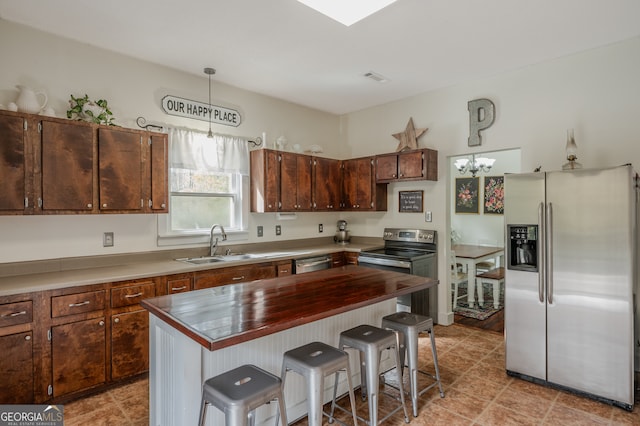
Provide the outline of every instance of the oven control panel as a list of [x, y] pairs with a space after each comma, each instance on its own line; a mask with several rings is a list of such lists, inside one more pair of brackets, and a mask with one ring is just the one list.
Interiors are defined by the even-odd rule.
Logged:
[[429, 243], [431, 244], [435, 243], [436, 235], [436, 231], [432, 230], [413, 229], [395, 228], [385, 228], [383, 235], [383, 239], [386, 241], [401, 241], [414, 242]]

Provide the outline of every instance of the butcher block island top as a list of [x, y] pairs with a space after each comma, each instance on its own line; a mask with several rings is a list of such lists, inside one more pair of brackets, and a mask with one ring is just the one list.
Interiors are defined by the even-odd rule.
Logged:
[[140, 304], [151, 313], [209, 350], [213, 351], [339, 314], [437, 285], [438, 280], [407, 274], [350, 265], [321, 271], [216, 287], [143, 300]]

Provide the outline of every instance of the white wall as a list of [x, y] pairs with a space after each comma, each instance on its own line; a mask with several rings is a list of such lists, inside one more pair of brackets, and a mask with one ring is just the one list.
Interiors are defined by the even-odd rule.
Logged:
[[[490, 77], [480, 77], [476, 80], [357, 112], [348, 115], [347, 138], [355, 156], [394, 150], [397, 142], [391, 135], [404, 129], [409, 117], [413, 118], [416, 127], [428, 127], [429, 131], [419, 139], [419, 146], [439, 150], [439, 179], [437, 183], [390, 184], [389, 210], [387, 214], [365, 219], [355, 219], [349, 223], [355, 235], [378, 235], [384, 226], [409, 226], [424, 227], [437, 230], [440, 236], [439, 277], [441, 283], [447, 283], [447, 252], [449, 244], [448, 232], [451, 212], [450, 184], [447, 158], [463, 154], [521, 148], [521, 170], [530, 171], [541, 165], [543, 170], [559, 170], [565, 161], [566, 130], [574, 127], [579, 161], [587, 168], [633, 163], [640, 168], [640, 148], [637, 124], [640, 112], [640, 38], [634, 38], [623, 42]], [[471, 148], [466, 145], [469, 132], [467, 102], [479, 98], [489, 98], [497, 106], [494, 125], [484, 132], [482, 146]], [[425, 223], [422, 214], [397, 213], [397, 191], [406, 189], [425, 189], [425, 210], [433, 210], [433, 223]], [[442, 316], [447, 300], [446, 286], [439, 293], [440, 315], [437, 322], [445, 323], [452, 318]]]
[[[206, 131], [209, 123], [166, 115], [161, 108], [161, 98], [167, 94], [208, 102], [208, 80], [202, 69], [207, 66], [224, 67], [213, 60], [203, 58], [202, 68], [188, 74], [47, 34], [0, 20], [0, 54], [4, 58], [0, 71], [0, 104], [6, 105], [16, 99], [18, 92], [15, 86], [21, 84], [47, 92], [49, 103], [60, 117], [65, 117], [70, 95], [82, 96], [86, 93], [93, 99], [105, 98], [112, 109], [116, 124], [137, 129], [136, 118], [141, 115], [149, 122], [162, 123]], [[150, 251], [159, 249], [156, 242], [157, 215], [74, 215], [70, 216], [0, 216], [0, 263], [64, 257]], [[344, 158], [346, 134], [342, 133], [340, 117], [215, 82], [214, 76], [212, 101], [216, 104], [240, 110], [243, 120], [238, 128], [214, 124], [214, 132], [244, 136], [254, 138], [266, 132], [271, 145], [279, 135], [285, 136], [291, 145], [299, 142], [304, 148], [316, 143], [324, 148], [323, 157]], [[250, 242], [333, 235], [338, 214], [321, 215], [310, 212], [293, 221], [276, 221], [275, 214], [249, 214]], [[102, 232], [115, 232], [115, 247], [102, 248]], [[256, 236], [256, 225], [264, 225], [265, 236], [260, 239]], [[275, 223], [283, 224], [282, 236], [275, 237]], [[325, 224], [325, 234], [318, 234], [318, 223]]]

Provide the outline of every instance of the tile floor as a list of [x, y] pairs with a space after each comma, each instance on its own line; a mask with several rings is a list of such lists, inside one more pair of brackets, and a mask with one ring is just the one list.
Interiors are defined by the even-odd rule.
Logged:
[[[410, 424], [415, 426], [442, 425], [640, 425], [640, 404], [636, 405], [632, 414], [621, 409], [510, 377], [505, 374], [503, 338], [501, 334], [461, 325], [436, 326], [435, 330], [440, 369], [446, 398], [440, 398], [437, 388], [432, 389], [421, 397], [418, 418], [410, 417]], [[65, 405], [65, 425], [148, 425], [148, 380], [140, 380], [131, 384], [80, 400]], [[426, 335], [420, 338], [420, 356], [421, 368], [432, 372], [432, 361], [429, 339]], [[393, 398], [382, 396], [380, 406], [381, 417], [392, 408]], [[404, 425], [402, 413], [397, 413], [384, 424], [392, 426]], [[359, 415], [367, 417], [367, 405], [357, 396]], [[306, 418], [296, 422], [295, 426], [307, 426]], [[341, 413], [339, 417], [344, 420], [349, 416]]]

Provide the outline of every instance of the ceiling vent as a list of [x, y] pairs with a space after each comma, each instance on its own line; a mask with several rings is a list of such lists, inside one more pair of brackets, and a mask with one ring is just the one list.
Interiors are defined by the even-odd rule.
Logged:
[[376, 82], [381, 83], [385, 83], [391, 80], [387, 78], [380, 74], [371, 71], [364, 74], [364, 77], [368, 78]]

